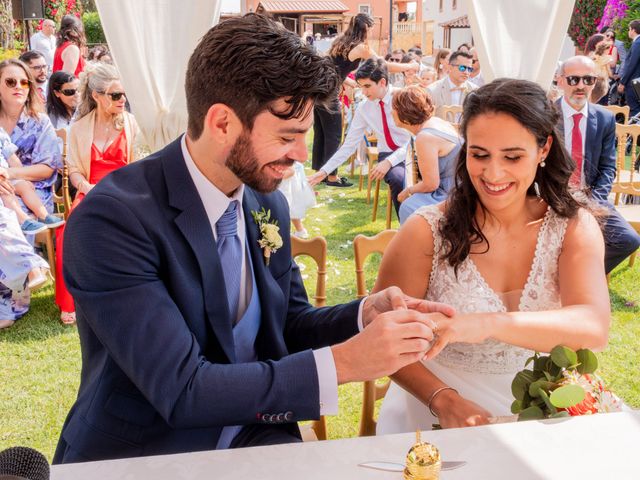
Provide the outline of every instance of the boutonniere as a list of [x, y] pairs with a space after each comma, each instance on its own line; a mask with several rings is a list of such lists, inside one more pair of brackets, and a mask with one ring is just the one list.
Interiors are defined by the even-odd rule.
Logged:
[[276, 252], [284, 244], [280, 234], [277, 220], [272, 220], [270, 214], [270, 210], [265, 210], [263, 206], [259, 212], [251, 211], [254, 220], [260, 230], [261, 237], [258, 241], [259, 245], [263, 250], [265, 265], [269, 265], [271, 254]]

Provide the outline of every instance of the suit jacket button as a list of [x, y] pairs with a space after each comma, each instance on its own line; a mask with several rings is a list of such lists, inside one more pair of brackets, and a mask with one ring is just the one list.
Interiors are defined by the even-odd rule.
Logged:
[[262, 417], [262, 421], [266, 423], [269, 423], [271, 418], [272, 417], [268, 414], [263, 414]]
[[276, 415], [275, 421], [278, 423], [283, 423], [284, 419], [284, 414], [282, 413], [280, 413]]
[[293, 419], [293, 412], [289, 411], [284, 414], [284, 420], [288, 422], [292, 421]]

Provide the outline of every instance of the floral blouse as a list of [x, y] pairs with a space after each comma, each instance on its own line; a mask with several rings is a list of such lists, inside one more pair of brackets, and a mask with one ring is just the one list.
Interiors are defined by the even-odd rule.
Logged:
[[32, 182], [40, 198], [50, 212], [53, 205], [51, 186], [56, 182], [57, 169], [62, 167], [60, 144], [49, 118], [43, 114], [36, 118], [30, 117], [23, 112], [11, 134], [11, 140], [18, 148], [16, 153], [24, 166], [42, 164], [51, 167], [55, 172], [47, 179]]

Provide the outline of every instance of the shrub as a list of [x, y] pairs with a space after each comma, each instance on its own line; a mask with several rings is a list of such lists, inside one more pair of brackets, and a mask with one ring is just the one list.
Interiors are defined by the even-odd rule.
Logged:
[[13, 58], [17, 58], [21, 55], [21, 51], [17, 49], [1, 49], [0, 47], [0, 62], [9, 59]]
[[584, 49], [586, 42], [590, 36], [597, 32], [597, 27], [602, 17], [607, 0], [576, 0], [572, 17], [569, 25], [568, 34], [574, 42], [580, 49]]
[[88, 44], [103, 44], [107, 43], [106, 40], [99, 16], [97, 12], [86, 12], [82, 15], [82, 19]]

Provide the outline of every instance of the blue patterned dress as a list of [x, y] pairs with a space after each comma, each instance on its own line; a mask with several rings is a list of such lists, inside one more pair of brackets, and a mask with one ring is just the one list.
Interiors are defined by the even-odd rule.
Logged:
[[46, 261], [36, 254], [25, 238], [19, 226], [15, 212], [5, 207], [0, 205], [0, 320], [16, 320], [22, 316], [28, 311], [30, 299], [30, 292], [25, 286], [29, 272], [35, 267], [48, 268]]
[[58, 138], [48, 117], [42, 113], [38, 118], [30, 117], [23, 112], [10, 136], [12, 141], [19, 149], [15, 152], [24, 166], [28, 166], [40, 164], [46, 165], [54, 169], [54, 173], [47, 179], [32, 182], [39, 197], [49, 212], [53, 210], [52, 186], [56, 180], [57, 169], [61, 167], [61, 151]]

